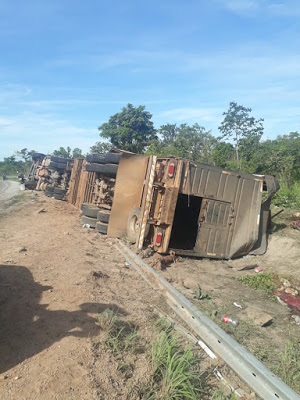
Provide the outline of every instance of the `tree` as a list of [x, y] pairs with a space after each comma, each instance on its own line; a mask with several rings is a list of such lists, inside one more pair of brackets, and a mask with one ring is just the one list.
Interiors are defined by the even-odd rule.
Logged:
[[90, 153], [93, 154], [97, 154], [108, 153], [112, 146], [112, 144], [108, 142], [97, 142], [92, 146], [90, 148]]
[[66, 149], [64, 147], [60, 147], [58, 150], [54, 150], [53, 153], [54, 156], [65, 158], [71, 158], [71, 149], [68, 145]]
[[27, 148], [24, 148], [19, 151], [16, 151], [15, 153], [16, 157], [18, 157], [24, 160], [25, 162], [30, 161], [32, 156], [36, 151], [34, 150], [29, 151]]
[[103, 138], [109, 139], [113, 146], [129, 151], [142, 154], [150, 144], [152, 140], [156, 139], [155, 129], [151, 120], [152, 116], [149, 112], [145, 110], [145, 106], [134, 107], [131, 103], [124, 107], [123, 107], [121, 112], [117, 113], [110, 117], [108, 122], [103, 124], [99, 127], [100, 135]]
[[219, 127], [219, 131], [223, 134], [221, 138], [227, 140], [233, 139], [235, 143], [236, 157], [240, 170], [241, 168], [240, 156], [239, 152], [240, 148], [240, 143], [241, 139], [246, 137], [258, 140], [259, 141], [263, 133], [263, 119], [256, 119], [250, 115], [252, 109], [239, 105], [235, 102], [230, 102], [228, 111], [223, 113], [224, 119]]
[[82, 158], [85, 156], [82, 154], [82, 150], [79, 148], [74, 148], [72, 151], [72, 158]]
[[151, 151], [155, 152], [159, 155], [171, 155], [191, 159], [195, 161], [200, 161], [208, 163], [212, 162], [212, 157], [211, 155], [212, 149], [217, 140], [212, 136], [210, 132], [205, 130], [205, 128], [197, 124], [190, 126], [186, 124], [182, 124], [178, 126], [175, 124], [167, 124], [161, 126], [158, 132], [162, 139], [157, 141], [153, 141], [151, 145]]

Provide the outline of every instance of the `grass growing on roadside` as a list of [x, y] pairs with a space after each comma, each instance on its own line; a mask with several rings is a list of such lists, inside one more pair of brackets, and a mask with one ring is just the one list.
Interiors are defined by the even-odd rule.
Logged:
[[150, 400], [193, 400], [200, 399], [203, 392], [204, 385], [204, 381], [199, 369], [199, 360], [194, 354], [190, 348], [186, 348], [181, 344], [179, 339], [173, 332], [172, 326], [163, 318], [159, 318], [155, 323], [155, 327], [160, 331], [153, 343], [149, 356], [152, 368], [150, 376], [147, 382], [142, 385], [139, 389], [139, 398]]
[[242, 283], [247, 285], [254, 289], [258, 290], [262, 290], [266, 291], [270, 293], [277, 287], [275, 275], [274, 277], [272, 274], [260, 274], [256, 275], [248, 275], [243, 277], [239, 277], [238, 280]]
[[97, 325], [104, 331], [105, 335], [104, 339], [104, 343], [113, 353], [117, 353], [123, 351], [128, 351], [134, 353], [139, 351], [140, 347], [139, 341], [139, 337], [135, 327], [132, 324], [126, 323], [120, 320], [118, 314], [111, 310], [112, 309], [108, 309], [98, 315], [98, 320]]
[[299, 393], [300, 393], [300, 346], [299, 341], [295, 340], [285, 345], [285, 350], [281, 353], [280, 357], [280, 361], [278, 365], [274, 369], [274, 371], [286, 384]]

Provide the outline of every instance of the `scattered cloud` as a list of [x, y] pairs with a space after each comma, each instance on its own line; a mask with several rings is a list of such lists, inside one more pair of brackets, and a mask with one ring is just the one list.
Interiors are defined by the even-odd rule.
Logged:
[[259, 17], [267, 15], [271, 16], [280, 17], [298, 17], [300, 14], [300, 5], [298, 0], [273, 1], [267, 0], [216, 0], [219, 6], [228, 10], [234, 13], [242, 16], [253, 17]]

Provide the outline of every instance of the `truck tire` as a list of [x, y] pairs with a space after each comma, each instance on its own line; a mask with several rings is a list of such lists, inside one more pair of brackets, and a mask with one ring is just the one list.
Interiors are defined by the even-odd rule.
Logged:
[[47, 185], [45, 189], [45, 195], [48, 197], [52, 197], [54, 192], [54, 186]]
[[99, 207], [98, 207], [95, 205], [91, 204], [83, 203], [81, 207], [82, 213], [85, 216], [97, 219], [97, 215], [99, 211]]
[[109, 222], [110, 215], [110, 211], [106, 210], [99, 210], [97, 214], [97, 218], [100, 222], [107, 223]]
[[33, 153], [32, 156], [32, 160], [35, 161], [44, 159], [44, 158], [47, 156], [41, 153]]
[[100, 222], [97, 222], [96, 225], [95, 229], [100, 233], [105, 234], [107, 234], [108, 226], [108, 224]]
[[[140, 229], [141, 219], [142, 217], [140, 208], [133, 208], [130, 213], [128, 217], [127, 224], [127, 236], [130, 242], [133, 244], [138, 240], [138, 234]], [[150, 226], [147, 222], [145, 229], [144, 238], [148, 237]]]
[[122, 153], [109, 153], [107, 154], [106, 154], [105, 158], [105, 162], [109, 164], [119, 164], [121, 156], [122, 156]]
[[60, 187], [55, 187], [53, 193], [56, 194], [64, 194], [62, 195], [66, 194], [67, 190], [59, 188]]
[[34, 180], [28, 180], [30, 181], [26, 181], [25, 184], [25, 188], [29, 190], [34, 190], [36, 188], [37, 182]]
[[55, 156], [51, 156], [50, 159], [52, 161], [58, 163], [62, 163], [66, 164], [68, 162], [72, 161], [72, 159], [60, 157]]
[[80, 220], [83, 225], [86, 224], [90, 225], [90, 227], [95, 229], [97, 221], [97, 219], [95, 218], [88, 217], [84, 215], [83, 214], [80, 218]]
[[91, 172], [97, 172], [103, 174], [104, 174], [105, 170], [105, 165], [101, 164], [93, 163], [91, 164], [87, 164], [86, 167], [86, 171]]
[[53, 198], [57, 200], [64, 200], [64, 196], [66, 196], [64, 194], [54, 193], [53, 194]]
[[107, 161], [106, 160], [105, 154], [88, 154], [86, 157], [86, 161], [92, 163], [98, 163], [103, 164]]

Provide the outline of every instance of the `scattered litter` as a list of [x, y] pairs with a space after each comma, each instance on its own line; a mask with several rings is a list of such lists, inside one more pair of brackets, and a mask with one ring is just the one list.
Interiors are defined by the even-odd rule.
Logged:
[[290, 287], [291, 285], [291, 284], [287, 279], [283, 279], [282, 282], [284, 287]]
[[91, 227], [90, 224], [84, 224], [83, 223], [82, 228], [90, 228]]
[[23, 247], [18, 248], [18, 252], [21, 253], [22, 252], [26, 252], [27, 251], [26, 247], [22, 246]]
[[260, 325], [258, 326], [264, 327], [268, 325], [272, 322], [273, 317], [269, 315], [258, 308], [251, 306], [250, 306], [244, 311], [246, 311], [246, 315], [247, 319], [249, 319], [254, 322], [255, 325]]
[[280, 300], [286, 304], [289, 308], [300, 311], [300, 296], [296, 296], [289, 293], [286, 293], [285, 290], [282, 290], [277, 293], [279, 297]]
[[294, 296], [297, 296], [299, 294], [297, 290], [292, 288], [293, 287], [287, 287], [284, 291], [286, 292], [284, 293], [290, 294]]
[[293, 228], [299, 230], [300, 232], [300, 220], [296, 220], [298, 221], [293, 221], [291, 224]]
[[17, 376], [13, 379], [17, 380], [21, 377]]
[[4, 262], [11, 263], [13, 262], [13, 259], [12, 258], [8, 258], [4, 260]]
[[124, 264], [125, 267], [128, 268], [129, 268], [130, 264], [129, 262], [125, 261]]
[[238, 308], [242, 308], [240, 309], [244, 308], [239, 304], [235, 302], [233, 302], [233, 305]]
[[292, 315], [292, 317], [295, 321], [297, 325], [300, 325], [300, 317], [296, 315]]
[[226, 315], [221, 315], [220, 317], [217, 313], [217, 315], [221, 320], [223, 322], [227, 324], [234, 325], [232, 326], [236, 326], [238, 325], [238, 321], [236, 320], [234, 320], [230, 317]]
[[39, 209], [36, 213], [38, 214], [42, 213], [46, 213], [47, 211], [46, 212], [45, 208], [43, 208]]
[[238, 269], [238, 271], [249, 270], [251, 270], [257, 268], [258, 266], [259, 265], [256, 264], [252, 265], [244, 266]]
[[254, 271], [258, 273], [263, 271], [262, 270], [261, 268], [257, 266], [254, 270], [256, 270]]
[[292, 215], [293, 218], [295, 219], [299, 219], [300, 217], [300, 212], [294, 212]]
[[250, 256], [246, 255], [242, 257], [247, 260], [250, 258], [248, 257]]
[[283, 301], [281, 300], [279, 296], [275, 296], [279, 303], [286, 306], [288, 305]]

